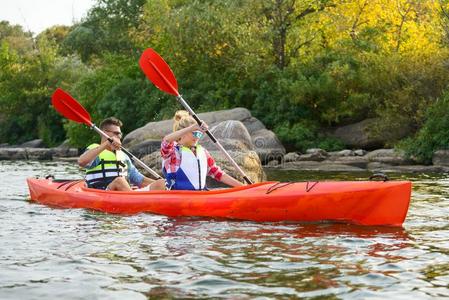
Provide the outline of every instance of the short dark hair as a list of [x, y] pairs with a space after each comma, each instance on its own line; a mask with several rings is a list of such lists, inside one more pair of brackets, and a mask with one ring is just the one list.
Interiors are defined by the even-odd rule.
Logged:
[[110, 117], [105, 119], [100, 123], [100, 129], [102, 129], [102, 130], [111, 125], [118, 126], [118, 127], [122, 127], [123, 125], [123, 123], [118, 119], [114, 117]]

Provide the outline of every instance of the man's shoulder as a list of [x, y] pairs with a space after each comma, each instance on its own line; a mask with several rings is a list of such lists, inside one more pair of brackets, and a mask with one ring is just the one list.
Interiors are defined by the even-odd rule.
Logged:
[[100, 146], [98, 143], [94, 143], [90, 144], [90, 145], [86, 147], [86, 150], [90, 150], [96, 148]]

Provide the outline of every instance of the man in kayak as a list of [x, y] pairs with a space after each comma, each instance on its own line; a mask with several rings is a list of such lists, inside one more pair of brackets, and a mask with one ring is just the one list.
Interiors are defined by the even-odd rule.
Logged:
[[207, 129], [207, 125], [203, 122], [201, 128], [187, 111], [181, 111], [176, 112], [174, 119], [173, 133], [166, 135], [161, 143], [161, 155], [163, 159], [163, 172], [166, 178], [166, 188], [172, 190], [202, 190], [206, 189], [206, 177], [209, 176], [228, 185], [235, 187], [244, 185], [242, 183], [225, 173], [216, 165], [214, 160], [207, 150], [197, 143]]
[[100, 145], [95, 143], [88, 146], [86, 151], [78, 158], [78, 164], [82, 167], [86, 169], [85, 179], [88, 187], [91, 188], [116, 191], [131, 191], [130, 183], [139, 187], [139, 190], [150, 190], [165, 189], [165, 179], [153, 180], [141, 174], [136, 168], [126, 154], [121, 151], [121, 141], [122, 135], [121, 128], [123, 124], [118, 118], [111, 117], [102, 121], [99, 127], [103, 131], [114, 141], [112, 143], [102, 136]]

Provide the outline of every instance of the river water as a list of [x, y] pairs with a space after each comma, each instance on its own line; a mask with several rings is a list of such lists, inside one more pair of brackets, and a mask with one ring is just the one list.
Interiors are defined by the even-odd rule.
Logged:
[[[259, 223], [200, 219], [175, 219], [149, 214], [126, 216], [111, 215], [80, 209], [62, 209], [52, 208], [29, 202], [25, 178], [30, 176], [54, 174], [56, 178], [80, 178], [81, 174], [73, 163], [55, 162], [20, 162], [0, 161], [0, 299], [293, 299], [435, 299], [449, 297], [449, 175], [391, 175], [392, 179], [409, 179], [413, 181], [412, 202], [403, 228], [379, 227], [368, 227], [340, 224], [297, 224]], [[269, 172], [269, 179], [294, 181], [325, 179], [345, 180], [366, 179], [369, 174], [346, 174], [285, 172]]]

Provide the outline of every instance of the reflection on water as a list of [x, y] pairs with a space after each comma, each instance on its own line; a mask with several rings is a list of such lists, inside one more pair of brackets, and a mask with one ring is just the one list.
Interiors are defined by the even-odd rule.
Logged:
[[[2, 223], [0, 231], [0, 299], [134, 299], [181, 298], [268, 299], [323, 298], [365, 299], [370, 298], [426, 299], [449, 297], [449, 232], [448, 177], [423, 175], [392, 175], [393, 179], [410, 179], [414, 182], [412, 201], [404, 228], [374, 227], [321, 223], [310, 224], [241, 222], [192, 218], [171, 219], [161, 216], [142, 214], [131, 216], [119, 216], [78, 209], [55, 209], [25, 201], [28, 195], [24, 180], [28, 176], [55, 174], [60, 178], [80, 178], [79, 170], [69, 163], [0, 162], [0, 170], [3, 175], [0, 187], [0, 219]], [[366, 179], [370, 174], [329, 174], [280, 172], [268, 174], [272, 179], [296, 181], [325, 179], [346, 180]]]

